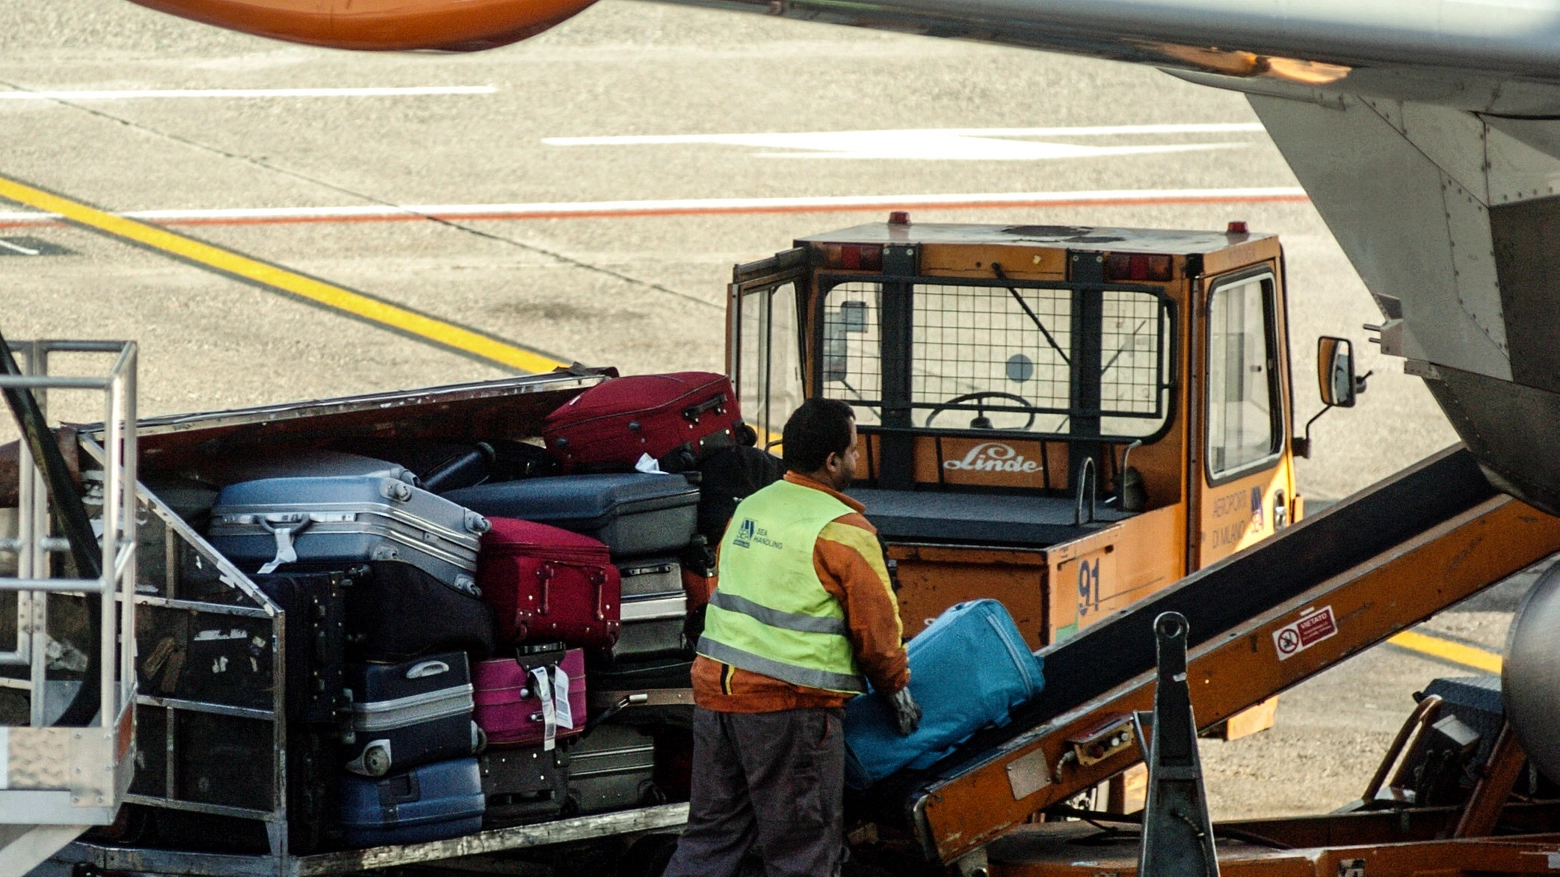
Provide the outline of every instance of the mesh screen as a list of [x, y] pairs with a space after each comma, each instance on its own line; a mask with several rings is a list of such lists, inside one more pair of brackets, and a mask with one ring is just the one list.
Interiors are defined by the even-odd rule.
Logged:
[[882, 293], [878, 283], [847, 283], [834, 288], [827, 296], [823, 324], [823, 352], [821, 373], [824, 396], [845, 401], [854, 407], [858, 424], [876, 424], [880, 422], [879, 410], [882, 394], [880, 311]]
[[915, 288], [914, 327], [914, 384], [910, 398], [915, 406], [941, 406], [961, 396], [1002, 393], [1010, 396], [988, 396], [980, 402], [989, 410], [1067, 409], [1070, 403], [1070, 369], [1066, 352], [1071, 346], [1071, 291], [1053, 289], [1014, 289], [924, 284]]
[[[952, 284], [919, 284], [914, 288], [910, 401], [916, 426], [961, 429], [977, 425], [1040, 432], [1066, 432], [1072, 408], [1073, 293], [1072, 289], [987, 287]], [[1163, 375], [1168, 329], [1165, 313], [1156, 295], [1115, 290], [1089, 294], [1101, 295], [1100, 372], [1101, 425], [1106, 434], [1146, 435], [1154, 431], [1164, 414]], [[833, 288], [824, 299], [823, 395], [853, 403], [860, 423], [877, 423], [882, 396], [880, 310], [882, 291], [876, 283], [849, 282]]]
[[1130, 414], [1153, 415], [1159, 411], [1160, 370], [1165, 329], [1160, 306], [1155, 297], [1140, 293], [1109, 291], [1103, 293], [1102, 307], [1101, 404], [1107, 414]]

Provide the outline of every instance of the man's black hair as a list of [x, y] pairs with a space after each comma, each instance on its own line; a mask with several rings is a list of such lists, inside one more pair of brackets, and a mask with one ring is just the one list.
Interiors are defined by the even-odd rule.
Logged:
[[830, 454], [845, 454], [851, 443], [851, 425], [854, 419], [853, 409], [842, 401], [815, 397], [807, 400], [790, 416], [783, 429], [783, 459], [787, 469], [800, 473], [813, 473], [824, 466]]

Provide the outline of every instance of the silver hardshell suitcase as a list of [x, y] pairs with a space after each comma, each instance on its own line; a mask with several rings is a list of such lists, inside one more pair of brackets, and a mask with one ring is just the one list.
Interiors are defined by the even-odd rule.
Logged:
[[474, 575], [481, 535], [489, 524], [480, 514], [395, 478], [370, 476], [341, 477], [283, 477], [244, 482], [224, 487], [213, 508], [208, 537], [213, 546], [241, 566], [267, 573], [294, 563], [347, 564], [368, 561], [399, 561], [415, 565], [441, 581], [467, 593], [477, 594]]
[[621, 602], [621, 626], [618, 639], [611, 651], [612, 661], [620, 661], [680, 654], [687, 650], [684, 633], [687, 610], [686, 594], [679, 591], [672, 594], [624, 597]]

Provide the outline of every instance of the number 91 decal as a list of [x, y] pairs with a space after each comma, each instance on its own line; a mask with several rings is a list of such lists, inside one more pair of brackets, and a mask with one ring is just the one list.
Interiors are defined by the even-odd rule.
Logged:
[[1079, 596], [1078, 615], [1082, 617], [1099, 610], [1101, 602], [1100, 573], [1100, 559], [1096, 557], [1092, 562], [1086, 559], [1080, 561], [1078, 568], [1078, 592]]

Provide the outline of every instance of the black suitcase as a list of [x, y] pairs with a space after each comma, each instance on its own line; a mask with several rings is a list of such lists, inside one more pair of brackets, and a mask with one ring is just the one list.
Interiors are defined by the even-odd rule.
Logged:
[[373, 573], [358, 580], [347, 593], [346, 610], [349, 658], [355, 661], [396, 663], [438, 652], [460, 650], [470, 653], [475, 661], [490, 657], [496, 648], [496, 632], [491, 608], [480, 599], [450, 587], [412, 564], [386, 561], [367, 564]]
[[348, 664], [345, 684], [352, 693], [351, 714], [352, 739], [344, 744], [347, 771], [368, 776], [378, 776], [433, 762], [470, 755], [479, 747], [479, 731], [473, 719], [473, 692], [466, 655], [462, 652], [449, 652], [398, 664]]
[[539, 746], [532, 747], [489, 750], [478, 759], [487, 805], [484, 827], [495, 828], [549, 819], [559, 815], [567, 802], [570, 760], [566, 747], [559, 746], [548, 752]]
[[553, 476], [562, 474], [562, 465], [542, 446], [511, 439], [496, 439], [487, 443], [494, 449], [495, 457], [492, 466], [491, 481], [510, 481], [531, 478]]
[[586, 814], [663, 803], [665, 798], [654, 782], [655, 764], [655, 738], [651, 733], [632, 726], [609, 723], [598, 726], [585, 735], [571, 748], [568, 798], [575, 813]]
[[613, 662], [608, 655], [592, 655], [593, 663], [587, 670], [587, 685], [589, 712], [593, 726], [606, 722], [615, 725], [630, 725], [642, 728], [691, 728], [694, 705], [691, 684], [692, 657], [681, 655]]
[[342, 699], [346, 636], [345, 619], [346, 594], [355, 583], [370, 575], [367, 566], [359, 566], [344, 572], [331, 572], [255, 575], [252, 580], [284, 611], [286, 710], [289, 723], [332, 724], [337, 721]]

